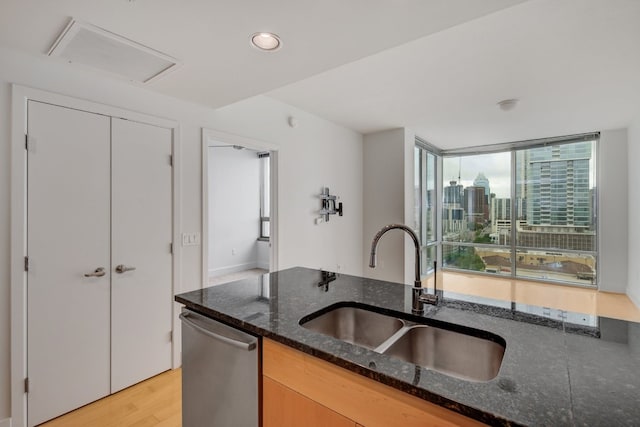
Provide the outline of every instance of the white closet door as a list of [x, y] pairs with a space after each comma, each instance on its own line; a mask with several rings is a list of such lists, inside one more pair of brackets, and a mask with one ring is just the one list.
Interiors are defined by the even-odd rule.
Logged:
[[[110, 255], [109, 251], [110, 191], [109, 171], [110, 165], [110, 118], [104, 116], [36, 102], [28, 101], [28, 132], [31, 142], [27, 157], [28, 167], [27, 179], [28, 225], [27, 242], [29, 261], [27, 277], [27, 368], [30, 385], [28, 396], [28, 425], [33, 426], [107, 395], [110, 391], [109, 328], [110, 306]], [[84, 277], [99, 268], [104, 270], [103, 276]]]
[[[169, 248], [172, 238], [172, 175], [169, 157], [171, 153], [172, 130], [125, 120], [113, 118], [112, 123], [112, 358], [112, 393], [171, 368], [171, 362], [172, 256]], [[120, 273], [115, 270], [120, 266], [136, 269]]]

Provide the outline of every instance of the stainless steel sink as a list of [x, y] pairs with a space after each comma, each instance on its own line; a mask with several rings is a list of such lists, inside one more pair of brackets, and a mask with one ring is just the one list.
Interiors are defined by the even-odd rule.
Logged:
[[506, 345], [503, 339], [491, 333], [444, 322], [427, 319], [420, 323], [380, 313], [361, 307], [341, 305], [319, 314], [314, 313], [302, 319], [299, 324], [305, 328], [362, 347], [458, 378], [473, 381], [489, 381], [496, 377], [501, 365]]
[[355, 307], [339, 307], [325, 313], [310, 320], [301, 322], [302, 327], [354, 344], [371, 349], [375, 349], [404, 326], [404, 322], [397, 318], [381, 314], [368, 310]]
[[491, 340], [432, 326], [414, 326], [409, 329], [384, 351], [384, 354], [459, 378], [474, 381], [488, 381], [496, 377], [500, 368], [504, 353], [505, 346]]

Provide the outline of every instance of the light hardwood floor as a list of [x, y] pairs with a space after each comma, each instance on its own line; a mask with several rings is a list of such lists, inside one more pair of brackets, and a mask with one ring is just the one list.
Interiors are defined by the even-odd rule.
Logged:
[[[447, 272], [438, 274], [438, 287], [447, 291], [527, 304], [543, 306], [577, 312], [640, 322], [640, 311], [629, 299], [626, 295], [602, 292], [592, 289], [562, 286], [534, 282], [495, 278], [469, 274]], [[181, 369], [176, 369], [164, 373], [41, 425], [43, 427], [144, 427], [148, 426], [181, 427]], [[426, 286], [431, 286], [431, 280], [425, 280]]]
[[170, 427], [181, 427], [181, 369], [176, 369], [158, 375], [124, 390], [40, 425], [42, 427], [145, 427], [149, 426]]
[[[595, 289], [571, 286], [564, 286], [525, 280], [516, 280], [505, 278], [495, 278], [486, 276], [446, 271], [438, 273], [437, 287], [446, 291], [506, 301], [511, 301], [525, 304], [564, 310], [573, 312], [619, 319], [640, 322], [640, 310], [626, 295], [599, 291]], [[432, 288], [432, 278], [422, 281], [427, 286]]]
[[270, 271], [263, 269], [256, 268], [247, 270], [235, 273], [231, 273], [223, 276], [209, 277], [209, 285], [213, 286], [230, 282], [240, 280], [257, 276], [268, 273]]

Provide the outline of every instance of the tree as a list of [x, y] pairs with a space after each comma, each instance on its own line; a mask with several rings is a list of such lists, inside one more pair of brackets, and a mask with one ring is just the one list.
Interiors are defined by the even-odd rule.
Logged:
[[489, 234], [486, 234], [481, 231], [476, 231], [475, 236], [473, 242], [476, 243], [491, 243], [491, 238]]
[[445, 260], [448, 265], [452, 265], [458, 268], [477, 271], [482, 271], [485, 269], [485, 265], [482, 259], [475, 253], [475, 249], [471, 247], [459, 247], [457, 252], [451, 253], [446, 256]]
[[476, 225], [473, 241], [475, 243], [492, 243], [490, 235], [490, 230], [489, 228], [478, 223]]

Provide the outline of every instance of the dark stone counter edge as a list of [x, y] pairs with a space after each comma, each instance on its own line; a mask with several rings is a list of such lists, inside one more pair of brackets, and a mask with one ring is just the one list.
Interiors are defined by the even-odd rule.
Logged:
[[270, 331], [245, 322], [237, 318], [202, 306], [176, 296], [175, 301], [184, 305], [189, 309], [216, 320], [258, 336], [270, 339], [302, 352], [318, 358], [386, 385], [429, 402], [492, 426], [524, 426], [496, 415], [446, 398], [422, 388], [417, 387], [412, 384], [405, 382], [354, 363], [329, 353], [308, 346], [300, 342], [274, 333]]

